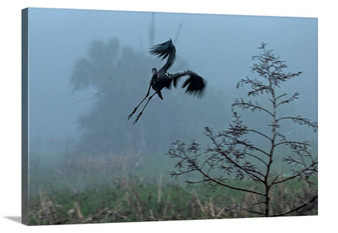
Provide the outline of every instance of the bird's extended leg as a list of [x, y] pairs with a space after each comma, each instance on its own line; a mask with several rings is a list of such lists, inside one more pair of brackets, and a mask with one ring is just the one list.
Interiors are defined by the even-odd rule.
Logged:
[[151, 86], [151, 84], [149, 84], [148, 90], [146, 95], [142, 100], [135, 108], [132, 113], [128, 115], [128, 121], [130, 119], [137, 110], [138, 108], [149, 95]]
[[138, 114], [134, 122], [132, 123], [135, 124], [136, 124], [138, 120], [141, 116], [147, 105], [155, 94], [157, 94], [157, 92], [156, 92], [150, 96], [147, 101], [140, 113]]

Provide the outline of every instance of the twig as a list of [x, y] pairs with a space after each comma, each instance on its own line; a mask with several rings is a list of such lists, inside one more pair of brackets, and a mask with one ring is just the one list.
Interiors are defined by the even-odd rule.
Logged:
[[290, 214], [299, 210], [307, 206], [308, 205], [312, 204], [318, 197], [318, 195], [317, 195], [313, 197], [310, 201], [305, 203], [302, 205], [287, 212], [281, 214], [275, 215], [271, 215], [274, 217], [280, 216], [284, 216]]

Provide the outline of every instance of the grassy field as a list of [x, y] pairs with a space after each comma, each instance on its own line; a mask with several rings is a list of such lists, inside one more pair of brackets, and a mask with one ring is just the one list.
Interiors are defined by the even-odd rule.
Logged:
[[[206, 184], [194, 184], [188, 185], [180, 180], [175, 180], [169, 175], [173, 167], [173, 161], [164, 157], [148, 157], [140, 161], [136, 161], [139, 165], [135, 167], [134, 158], [123, 157], [120, 167], [116, 167], [117, 162], [115, 157], [109, 164], [106, 160], [87, 161], [82, 159], [83, 164], [76, 163], [78, 167], [71, 163], [64, 164], [62, 168], [55, 168], [51, 170], [35, 169], [30, 176], [31, 183], [29, 213], [30, 225], [118, 222], [145, 221], [228, 218], [257, 217], [258, 215], [248, 213], [243, 208], [250, 207], [257, 211], [262, 211], [263, 205], [251, 205], [259, 201], [256, 196], [220, 187], [212, 187]], [[286, 183], [273, 190], [271, 195], [272, 213], [286, 212], [305, 202], [311, 197], [317, 194], [317, 181], [314, 177], [314, 184], [310, 186], [297, 180]], [[291, 214], [295, 215], [317, 215], [317, 202], [313, 204]], [[251, 187], [256, 185], [252, 182], [235, 180], [233, 182], [240, 186]], [[153, 166], [145, 166], [149, 163]]]

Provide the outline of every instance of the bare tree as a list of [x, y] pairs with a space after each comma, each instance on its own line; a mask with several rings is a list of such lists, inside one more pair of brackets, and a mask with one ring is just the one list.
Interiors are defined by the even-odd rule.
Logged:
[[[227, 129], [216, 133], [209, 127], [205, 127], [205, 135], [211, 141], [207, 149], [203, 150], [198, 142], [192, 142], [189, 146], [180, 141], [174, 142], [168, 152], [170, 157], [178, 160], [172, 175], [181, 176], [185, 174], [196, 173], [196, 176], [188, 176], [186, 183], [207, 183], [247, 193], [255, 196], [257, 201], [249, 207], [241, 207], [247, 212], [261, 216], [282, 216], [300, 213], [301, 210], [314, 204], [317, 199], [317, 191], [312, 196], [308, 196], [302, 201], [285, 210], [273, 210], [271, 206], [271, 191], [273, 187], [281, 186], [286, 183], [295, 180], [301, 180], [311, 185], [311, 177], [317, 177], [317, 155], [312, 154], [310, 142], [291, 139], [283, 131], [283, 127], [294, 123], [303, 126], [307, 126], [317, 132], [317, 123], [301, 116], [284, 116], [280, 108], [291, 103], [299, 98], [299, 93], [289, 94], [280, 92], [281, 84], [289, 80], [300, 76], [302, 72], [292, 73], [285, 72], [287, 65], [276, 56], [273, 51], [266, 48], [266, 44], [262, 43], [259, 49], [262, 53], [252, 58], [255, 62], [251, 68], [252, 72], [257, 74], [258, 78], [245, 78], [238, 81], [237, 88], [249, 86], [248, 99], [254, 99], [258, 101], [246, 100], [242, 98], [236, 99], [232, 105], [233, 118]], [[247, 125], [238, 111], [244, 112], [248, 110], [255, 114], [260, 111], [265, 116], [259, 125], [266, 128], [255, 128]], [[289, 167], [289, 172], [283, 174], [273, 171], [273, 165], [278, 159]], [[244, 187], [233, 181], [237, 179], [251, 181], [256, 185]]]

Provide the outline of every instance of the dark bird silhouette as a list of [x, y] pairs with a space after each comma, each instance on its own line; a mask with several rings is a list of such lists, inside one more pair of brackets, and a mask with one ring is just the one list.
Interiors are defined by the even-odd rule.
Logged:
[[[132, 113], [128, 116], [128, 120], [129, 120], [148, 96], [149, 97], [146, 103], [143, 108], [137, 116], [133, 124], [137, 123], [147, 105], [154, 95], [157, 94], [163, 101], [163, 97], [161, 91], [164, 88], [170, 89], [172, 85], [176, 88], [179, 79], [184, 76], [188, 76], [188, 79], [183, 83], [182, 88], [186, 88], [186, 93], [191, 95], [202, 96], [206, 86], [206, 81], [200, 76], [196, 73], [189, 70], [173, 74], [169, 74], [167, 71], [172, 65], [175, 59], [176, 53], [176, 49], [171, 39], [163, 43], [156, 45], [150, 49], [150, 54], [155, 55], [162, 59], [168, 59], [162, 68], [158, 70], [155, 68], [152, 69], [152, 77], [149, 84], [148, 90], [146, 96], [142, 100], [135, 108]], [[149, 96], [151, 87], [155, 92]]]

